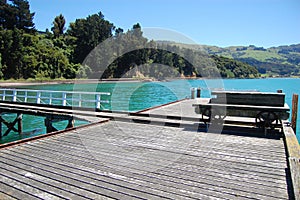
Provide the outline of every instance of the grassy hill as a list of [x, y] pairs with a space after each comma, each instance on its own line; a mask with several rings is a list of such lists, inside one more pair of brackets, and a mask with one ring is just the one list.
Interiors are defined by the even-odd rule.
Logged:
[[244, 62], [257, 68], [257, 69], [261, 74], [269, 76], [300, 76], [300, 44], [282, 46], [269, 48], [257, 47], [253, 45], [245, 46], [233, 46], [224, 48], [215, 46], [201, 45], [188, 44], [184, 44], [172, 42], [165, 42], [171, 45], [175, 45], [184, 48], [190, 48], [196, 50], [204, 51], [212, 55], [217, 55], [233, 59]]

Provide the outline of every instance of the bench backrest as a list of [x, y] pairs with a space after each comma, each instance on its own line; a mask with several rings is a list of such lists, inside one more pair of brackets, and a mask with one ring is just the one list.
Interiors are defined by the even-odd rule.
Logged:
[[228, 104], [246, 105], [265, 106], [283, 107], [285, 103], [285, 94], [283, 93], [275, 93], [255, 92], [246, 92], [226, 91], [212, 91], [212, 95], [216, 96], [216, 98], [211, 98], [211, 103]]

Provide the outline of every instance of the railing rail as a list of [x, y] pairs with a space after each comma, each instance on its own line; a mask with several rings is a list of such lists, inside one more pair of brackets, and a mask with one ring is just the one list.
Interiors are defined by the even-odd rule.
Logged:
[[[0, 100], [5, 101], [19, 102], [32, 103], [41, 104], [54, 105], [67, 106], [88, 107], [92, 107], [100, 109], [103, 103], [109, 103], [108, 96], [112, 95], [107, 92], [90, 92], [68, 91], [63, 91], [41, 90], [14, 89], [0, 88]], [[102, 99], [102, 96], [106, 96], [106, 99]]]

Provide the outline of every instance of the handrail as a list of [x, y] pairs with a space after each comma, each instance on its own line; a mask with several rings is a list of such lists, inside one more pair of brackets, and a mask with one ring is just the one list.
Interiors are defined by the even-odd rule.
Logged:
[[[94, 108], [101, 109], [101, 103], [109, 103], [109, 100], [102, 100], [100, 96], [108, 96], [112, 95], [108, 92], [91, 92], [69, 91], [60, 91], [44, 90], [20, 89], [0, 88], [0, 100], [4, 101], [23, 102], [27, 103], [28, 102], [39, 104], [56, 105], [66, 106], [68, 105], [82, 107], [83, 103], [94, 103]], [[68, 102], [72, 102], [71, 104]]]

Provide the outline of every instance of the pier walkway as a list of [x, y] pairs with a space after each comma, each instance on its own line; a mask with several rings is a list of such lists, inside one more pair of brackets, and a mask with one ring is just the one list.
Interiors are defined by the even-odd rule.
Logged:
[[[290, 160], [299, 161], [299, 145], [289, 146], [294, 140], [290, 127], [284, 127], [285, 132], [266, 135], [251, 127], [225, 127], [226, 131], [222, 132], [208, 132], [201, 128], [200, 117], [195, 114], [191, 105], [195, 100], [185, 100], [135, 114], [100, 112], [77, 110], [64, 110], [65, 113], [107, 118], [109, 120], [95, 123], [89, 126], [73, 129], [41, 138], [1, 148], [0, 153], [0, 199], [293, 199], [299, 197], [292, 191], [298, 191], [295, 179], [290, 174]], [[54, 112], [45, 107], [41, 107], [39, 112]], [[16, 105], [12, 109], [21, 109], [22, 105]], [[1, 103], [0, 107], [7, 108], [8, 104]]]

